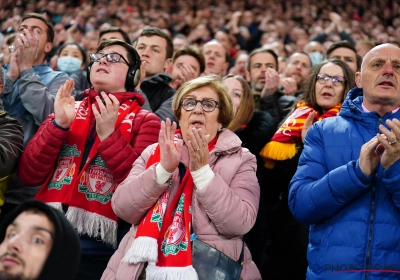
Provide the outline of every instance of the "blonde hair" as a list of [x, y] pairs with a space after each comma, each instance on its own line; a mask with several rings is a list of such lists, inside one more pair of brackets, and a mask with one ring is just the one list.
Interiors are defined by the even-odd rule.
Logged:
[[226, 76], [221, 80], [223, 81], [229, 78], [233, 78], [239, 81], [241, 85], [242, 89], [242, 94], [240, 98], [240, 104], [235, 116], [233, 120], [232, 120], [227, 128], [234, 132], [239, 129], [243, 125], [247, 125], [250, 121], [254, 113], [254, 100], [252, 92], [248, 84], [241, 75], [233, 75], [231, 74]]
[[181, 100], [187, 95], [193, 91], [197, 89], [208, 87], [212, 89], [217, 93], [219, 100], [218, 104], [219, 110], [218, 122], [222, 124], [222, 127], [227, 127], [235, 116], [235, 108], [233, 102], [227, 92], [226, 88], [223, 86], [219, 77], [215, 75], [211, 75], [207, 76], [199, 77], [198, 78], [191, 80], [181, 85], [178, 90], [175, 94], [172, 103], [172, 108], [175, 116], [178, 121], [181, 117]]

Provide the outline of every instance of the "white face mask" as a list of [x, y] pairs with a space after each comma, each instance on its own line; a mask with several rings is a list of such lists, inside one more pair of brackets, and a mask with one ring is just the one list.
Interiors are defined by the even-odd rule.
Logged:
[[70, 75], [71, 74], [76, 72], [79, 71], [82, 64], [82, 60], [79, 59], [74, 57], [68, 56], [64, 56], [66, 57], [59, 57], [57, 62], [57, 66], [59, 70], [66, 73]]
[[320, 52], [316, 51], [317, 52], [313, 52], [308, 54], [312, 62], [312, 66], [318, 65], [319, 63], [323, 61], [324, 57]]

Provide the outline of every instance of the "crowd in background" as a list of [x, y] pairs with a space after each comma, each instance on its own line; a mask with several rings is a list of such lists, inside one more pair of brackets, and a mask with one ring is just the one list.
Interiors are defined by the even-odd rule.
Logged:
[[[294, 51], [302, 50], [308, 41], [325, 32], [323, 40], [325, 50], [334, 42], [339, 40], [341, 31], [347, 33], [355, 45], [359, 43], [362, 50], [361, 42], [372, 45], [389, 42], [400, 44], [400, 34], [399, 2], [394, 1], [286, 1], [279, 3], [275, 1], [119, 1], [17, 1], [5, 0], [0, 5], [1, 33], [7, 37], [18, 29], [22, 13], [31, 12], [44, 12], [55, 26], [56, 34], [54, 43], [56, 47], [66, 41], [69, 35], [73, 41], [80, 42], [85, 48], [89, 47], [90, 40], [96, 37], [96, 32], [111, 25], [119, 27], [129, 35], [131, 42], [135, 40], [145, 26], [158, 27], [168, 32], [173, 37], [179, 34], [186, 36], [190, 43], [201, 46], [206, 42], [214, 38], [221, 40], [234, 60], [240, 50], [249, 51], [264, 45], [275, 49], [280, 57], [287, 57]], [[70, 25], [74, 26], [73, 30], [66, 30]], [[0, 39], [1, 46], [5, 38]]]

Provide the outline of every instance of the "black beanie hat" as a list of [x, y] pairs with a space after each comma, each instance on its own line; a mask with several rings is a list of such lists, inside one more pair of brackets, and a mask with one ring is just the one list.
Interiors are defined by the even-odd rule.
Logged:
[[46, 215], [53, 224], [55, 231], [53, 244], [48, 257], [37, 280], [70, 280], [74, 279], [80, 261], [81, 247], [78, 235], [63, 213], [56, 209], [42, 202], [33, 200], [22, 203], [6, 216], [2, 220], [0, 224], [0, 243], [4, 240], [7, 227], [23, 212], [28, 209], [34, 208]]

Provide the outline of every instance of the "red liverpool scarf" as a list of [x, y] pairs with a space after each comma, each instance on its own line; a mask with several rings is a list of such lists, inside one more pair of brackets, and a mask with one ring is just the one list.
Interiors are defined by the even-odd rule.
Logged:
[[[296, 146], [297, 142], [301, 141], [301, 135], [304, 124], [309, 114], [315, 110], [304, 102], [298, 102], [296, 109], [285, 121], [276, 132], [269, 143], [266, 144], [260, 153], [265, 162], [265, 166], [270, 169], [274, 168], [275, 161], [281, 161], [292, 158], [294, 157], [297, 151]], [[313, 123], [322, 119], [337, 116], [342, 104], [340, 103], [320, 116], [318, 112], [313, 122]]]
[[[124, 257], [123, 261], [131, 263], [149, 262], [146, 271], [146, 279], [170, 279], [185, 280], [198, 279], [197, 274], [192, 265], [192, 260], [190, 236], [192, 209], [191, 209], [194, 184], [189, 168], [187, 169], [174, 197], [170, 199], [170, 194], [172, 186], [172, 177], [168, 181], [168, 186], [164, 193], [160, 196], [154, 207], [150, 208], [148, 212], [138, 226], [135, 238], [129, 250]], [[160, 162], [160, 148], [157, 144], [146, 164], [146, 169], [156, 163]], [[209, 152], [213, 149], [216, 143], [218, 135], [208, 145]], [[175, 141], [182, 138], [178, 129], [175, 135]]]
[[[50, 174], [35, 197], [37, 199], [45, 202], [60, 210], [64, 204], [69, 206], [66, 216], [73, 226], [77, 229], [78, 233], [100, 238], [115, 247], [117, 243], [117, 222], [118, 218], [111, 208], [111, 197], [117, 186], [112, 174], [108, 169], [105, 162], [100, 156], [97, 151], [100, 140], [96, 133], [95, 140], [83, 168], [79, 171], [88, 137], [91, 129], [91, 118], [95, 118], [92, 112], [92, 104], [95, 98], [86, 98], [81, 102], [75, 102], [75, 109], [76, 113], [67, 138], [60, 151], [54, 170]], [[130, 144], [133, 119], [140, 108], [136, 100], [128, 99], [120, 105], [115, 129], [120, 130], [123, 136]], [[88, 95], [97, 95], [96, 91], [90, 90]], [[118, 96], [118, 92], [113, 95]]]

